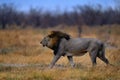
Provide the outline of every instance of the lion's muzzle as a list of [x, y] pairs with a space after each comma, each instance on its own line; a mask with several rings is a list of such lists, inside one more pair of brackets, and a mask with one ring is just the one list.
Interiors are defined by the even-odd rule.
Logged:
[[41, 41], [40, 44], [44, 47], [47, 45]]

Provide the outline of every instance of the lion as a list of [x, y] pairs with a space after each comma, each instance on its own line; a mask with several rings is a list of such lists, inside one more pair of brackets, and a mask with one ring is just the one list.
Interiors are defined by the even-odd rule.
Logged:
[[51, 31], [51, 33], [45, 37], [44, 37], [40, 43], [41, 44], [42, 44], [44, 48], [45, 46], [53, 50], [54, 52], [54, 56], [52, 61], [49, 67], [52, 68], [61, 56], [67, 56], [68, 59], [72, 67], [76, 66], [75, 65], [73, 61], [73, 56], [81, 56], [88, 52], [90, 56], [92, 64], [94, 67], [96, 64], [96, 59], [97, 57], [101, 60], [107, 64], [109, 64], [109, 62], [107, 58], [105, 56], [105, 50], [104, 43], [101, 41], [97, 39], [91, 38], [71, 38], [71, 36], [69, 34], [61, 32], [62, 31]]

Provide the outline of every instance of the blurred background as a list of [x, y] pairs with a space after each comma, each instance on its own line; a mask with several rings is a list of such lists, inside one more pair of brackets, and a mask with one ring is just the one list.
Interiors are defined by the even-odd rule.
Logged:
[[118, 0], [80, 0], [74, 0], [76, 1], [70, 0], [32, 0], [0, 0], [0, 28], [3, 29], [9, 28], [14, 26], [21, 28], [32, 27], [37, 28], [41, 28], [54, 27], [59, 25], [63, 25], [72, 26], [76, 25], [80, 26], [81, 25], [86, 25], [93, 26], [97, 25], [116, 24], [120, 24], [120, 1]]

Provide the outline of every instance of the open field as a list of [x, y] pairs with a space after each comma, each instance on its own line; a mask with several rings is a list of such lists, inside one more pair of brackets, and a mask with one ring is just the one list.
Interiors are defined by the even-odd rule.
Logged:
[[106, 26], [95, 28], [96, 27], [89, 28], [86, 26], [83, 27], [83, 31], [82, 32], [81, 37], [85, 37], [98, 38], [103, 41], [107, 42], [109, 44], [106, 49], [106, 56], [109, 60], [114, 66], [106, 66], [103, 62], [98, 59], [97, 60], [97, 66], [93, 68], [91, 66], [91, 61], [89, 55], [89, 54], [79, 57], [74, 57], [74, 60], [76, 64], [76, 66], [75, 68], [71, 68], [66, 57], [62, 57], [57, 63], [55, 67], [52, 69], [48, 69], [48, 66], [52, 59], [53, 55], [51, 50], [47, 48], [43, 48], [40, 44], [40, 40], [52, 30], [60, 30], [69, 34], [73, 37], [77, 37], [78, 35], [78, 31], [76, 27], [67, 27], [63, 28], [59, 27], [54, 28], [42, 29], [25, 29], [5, 30], [0, 30], [0, 80], [120, 80], [120, 25], [111, 25], [111, 27]]

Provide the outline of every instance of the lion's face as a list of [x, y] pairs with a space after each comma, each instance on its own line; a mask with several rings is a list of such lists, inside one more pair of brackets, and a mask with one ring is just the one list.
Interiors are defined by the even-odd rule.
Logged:
[[40, 43], [43, 45], [44, 48], [45, 46], [49, 48], [53, 48], [56, 44], [57, 40], [57, 38], [53, 37], [55, 38], [52, 38], [48, 36], [44, 37]]
[[49, 41], [50, 41], [50, 38], [48, 37], [44, 37], [40, 43], [44, 46], [43, 47], [47, 46]]
[[40, 42], [43, 46], [44, 48], [45, 46], [49, 48], [54, 49], [58, 47], [61, 39], [64, 38], [67, 40], [71, 39], [69, 38], [71, 37], [67, 34], [59, 31], [52, 31], [52, 32], [42, 39], [42, 41]]

